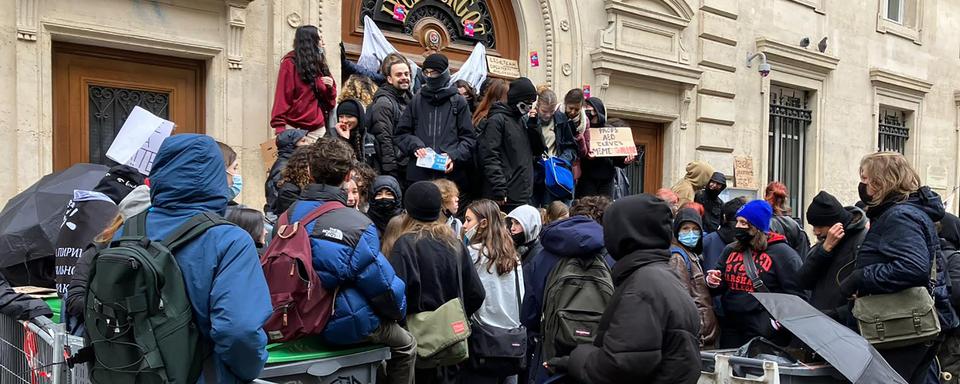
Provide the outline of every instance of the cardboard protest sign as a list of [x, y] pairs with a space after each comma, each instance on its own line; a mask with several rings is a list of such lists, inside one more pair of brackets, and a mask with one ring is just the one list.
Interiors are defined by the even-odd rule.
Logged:
[[751, 156], [734, 156], [734, 170], [735, 186], [738, 188], [756, 188], [753, 170], [753, 161]]
[[588, 147], [592, 157], [616, 157], [633, 156], [637, 155], [637, 149], [634, 143], [632, 131], [629, 127], [603, 127], [601, 128], [590, 128], [587, 130], [588, 140]]
[[264, 164], [264, 169], [270, 170], [278, 157], [278, 149], [276, 145], [276, 140], [272, 138], [260, 144], [260, 152], [262, 160]]
[[155, 157], [163, 141], [170, 136], [174, 128], [174, 123], [161, 118], [136, 105], [126, 120], [107, 152], [106, 156], [115, 161], [138, 169], [143, 175], [149, 175]]

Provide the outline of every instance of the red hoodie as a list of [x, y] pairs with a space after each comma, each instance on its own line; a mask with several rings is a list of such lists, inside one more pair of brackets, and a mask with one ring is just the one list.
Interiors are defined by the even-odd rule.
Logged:
[[285, 130], [286, 125], [311, 131], [324, 127], [326, 117], [334, 107], [337, 93], [336, 84], [329, 87], [324, 84], [319, 76], [314, 80], [321, 99], [319, 104], [311, 86], [303, 82], [296, 70], [294, 59], [294, 52], [290, 51], [281, 61], [276, 89], [270, 125], [275, 129], [277, 134]]

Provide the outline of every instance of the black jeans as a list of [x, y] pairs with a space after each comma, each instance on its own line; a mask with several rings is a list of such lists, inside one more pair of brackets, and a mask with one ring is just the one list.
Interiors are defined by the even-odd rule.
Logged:
[[937, 339], [923, 343], [899, 348], [879, 350], [880, 353], [892, 368], [894, 368], [906, 381], [912, 384], [921, 384], [926, 382], [927, 374], [934, 359], [945, 336], [941, 334]]

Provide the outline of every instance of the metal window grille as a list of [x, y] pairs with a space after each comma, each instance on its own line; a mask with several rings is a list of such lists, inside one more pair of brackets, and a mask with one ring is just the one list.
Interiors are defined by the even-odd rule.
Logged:
[[769, 113], [770, 120], [768, 138], [769, 142], [768, 175], [769, 181], [779, 181], [785, 184], [789, 193], [789, 203], [794, 217], [802, 220], [805, 146], [805, 137], [806, 131], [812, 121], [812, 112], [809, 108], [806, 91], [777, 86], [772, 86]]
[[643, 193], [645, 184], [644, 175], [646, 166], [645, 145], [638, 145], [637, 148], [638, 155], [636, 161], [625, 168], [630, 185], [630, 193], [631, 195]]
[[104, 86], [90, 85], [88, 89], [89, 99], [89, 162], [109, 165], [116, 164], [105, 156], [107, 151], [135, 106], [138, 106], [164, 119], [169, 119], [169, 109], [170, 93], [160, 93], [133, 89], [117, 88]]
[[909, 138], [909, 129], [906, 125], [906, 112], [882, 108], [881, 107], [879, 115], [879, 128], [878, 151], [894, 151], [905, 155], [906, 147], [906, 143]]

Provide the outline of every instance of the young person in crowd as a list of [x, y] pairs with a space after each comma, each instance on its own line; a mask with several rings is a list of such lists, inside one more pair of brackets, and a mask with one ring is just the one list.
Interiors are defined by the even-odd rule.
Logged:
[[565, 204], [559, 201], [553, 201], [545, 210], [544, 220], [543, 221], [544, 225], [548, 225], [553, 222], [568, 218], [570, 216], [570, 212], [569, 207]]
[[478, 154], [485, 178], [483, 189], [483, 196], [497, 202], [506, 213], [530, 202], [533, 192], [534, 173], [531, 140], [525, 117], [530, 111], [537, 96], [536, 89], [529, 79], [522, 77], [510, 83], [506, 103], [499, 102], [494, 103], [480, 134], [480, 145]]
[[306, 130], [311, 137], [318, 138], [324, 135], [326, 128], [326, 118], [336, 105], [337, 86], [327, 63], [324, 42], [317, 27], [310, 25], [305, 25], [297, 28], [294, 39], [293, 50], [285, 55], [281, 60], [270, 124], [278, 134], [286, 129], [295, 128]]
[[265, 195], [266, 203], [264, 207], [264, 211], [275, 220], [276, 215], [272, 214], [275, 210], [275, 205], [278, 198], [282, 180], [282, 174], [295, 150], [300, 147], [311, 144], [316, 140], [307, 136], [307, 131], [300, 129], [289, 129], [278, 134], [275, 140], [277, 151], [277, 157], [267, 174], [267, 179], [265, 183]]
[[228, 190], [227, 195], [228, 201], [228, 205], [238, 205], [235, 201], [236, 197], [242, 192], [243, 180], [240, 171], [240, 163], [238, 155], [233, 148], [226, 144], [218, 141], [217, 144], [226, 165], [225, 170], [227, 177]]
[[288, 210], [291, 205], [298, 200], [302, 189], [311, 183], [311, 179], [309, 165], [309, 145], [296, 149], [288, 161], [287, 166], [282, 170], [277, 199], [273, 206], [272, 214], [279, 216]]
[[[533, 205], [537, 207], [544, 207], [555, 201], [570, 203], [573, 197], [572, 193], [567, 196], [556, 196], [546, 188], [545, 167], [541, 162], [545, 156], [549, 158], [559, 158], [565, 162], [565, 168], [572, 171], [572, 165], [577, 158], [577, 145], [574, 132], [575, 128], [569, 119], [565, 119], [564, 112], [557, 111], [558, 103], [556, 94], [551, 89], [542, 89], [538, 94], [536, 106], [529, 111], [527, 122], [529, 131], [532, 132], [532, 143], [535, 149], [533, 153], [534, 172]], [[563, 124], [557, 123], [558, 119], [564, 119]]]
[[670, 249], [671, 253], [670, 265], [675, 271], [694, 302], [700, 315], [700, 347], [704, 349], [713, 349], [718, 338], [719, 332], [719, 326], [714, 310], [713, 299], [707, 285], [699, 254], [702, 250], [702, 237], [703, 233], [700, 215], [693, 208], [682, 208], [678, 212], [673, 222], [673, 237]]
[[789, 205], [789, 194], [786, 186], [782, 183], [775, 181], [766, 186], [764, 199], [773, 207], [773, 216], [771, 224], [771, 231], [784, 235], [787, 239], [788, 244], [802, 257], [805, 257], [808, 253], [810, 246], [809, 240], [806, 233], [798, 222], [791, 217], [792, 211]]
[[393, 176], [403, 184], [407, 159], [398, 148], [395, 139], [397, 124], [411, 97], [411, 68], [407, 59], [398, 53], [391, 53], [385, 57], [381, 65], [381, 72], [386, 78], [386, 83], [376, 93], [367, 113], [368, 132], [375, 136], [377, 160], [377, 169], [380, 174]]
[[540, 240], [542, 225], [542, 219], [537, 209], [529, 205], [523, 205], [511, 211], [507, 216], [507, 222], [511, 237], [519, 255], [524, 264], [529, 261], [543, 249]]
[[678, 195], [678, 204], [681, 206], [687, 203], [694, 201], [696, 191], [700, 190], [707, 186], [711, 178], [715, 171], [713, 167], [706, 163], [698, 161], [695, 161], [687, 164], [685, 177], [675, 184], [671, 189]]
[[456, 216], [460, 208], [460, 192], [456, 184], [449, 180], [445, 179], [437, 179], [432, 182], [441, 190], [442, 202], [441, 219], [450, 226], [454, 233], [458, 235], [462, 233], [463, 222]]
[[369, 192], [372, 197], [367, 215], [375, 225], [382, 240], [386, 232], [388, 225], [393, 218], [403, 213], [403, 197], [402, 190], [398, 181], [393, 176], [377, 176]]
[[[720, 348], [738, 348], [756, 336], [762, 336], [776, 343], [784, 345], [788, 342], [790, 335], [774, 322], [764, 308], [750, 293], [761, 291], [793, 294], [804, 298], [804, 293], [796, 282], [796, 276], [801, 264], [800, 256], [787, 244], [784, 236], [770, 231], [770, 220], [773, 213], [770, 204], [762, 200], [755, 200], [746, 204], [738, 211], [735, 235], [737, 242], [726, 247], [719, 263], [713, 270], [708, 271], [707, 282], [713, 294], [720, 294], [724, 314], [721, 325]], [[752, 277], [748, 270], [757, 272]]]
[[476, 91], [470, 83], [464, 80], [457, 80], [454, 84], [456, 87], [459, 94], [465, 98], [468, 104], [471, 115], [475, 112], [477, 107], [480, 100]]
[[366, 129], [364, 122], [365, 113], [364, 108], [360, 101], [353, 99], [345, 99], [337, 107], [337, 122], [334, 129], [328, 132], [328, 136], [335, 137], [346, 140], [354, 152], [356, 161], [363, 163], [367, 162], [364, 151], [365, 147]]
[[[399, 277], [406, 282], [406, 298], [408, 305], [408, 316], [427, 311], [433, 311], [454, 298], [462, 298], [466, 316], [471, 316], [481, 308], [485, 297], [485, 291], [465, 245], [445, 222], [441, 221], [442, 196], [438, 187], [430, 182], [415, 182], [405, 193], [404, 204], [407, 210], [401, 230], [402, 234], [393, 245], [389, 258]], [[416, 369], [416, 382], [420, 384], [429, 383], [456, 383], [459, 366]]]
[[704, 230], [705, 235], [715, 232], [719, 228], [723, 221], [722, 212], [723, 201], [720, 199], [720, 195], [727, 187], [725, 175], [721, 172], [714, 172], [706, 186], [702, 189], [696, 192], [694, 201], [704, 206], [704, 212], [703, 218]]
[[267, 241], [267, 232], [265, 226], [265, 219], [263, 213], [257, 210], [250, 208], [237, 206], [235, 207], [229, 207], [226, 211], [225, 219], [236, 225], [248, 233], [253, 241], [260, 256], [265, 249]]
[[[580, 146], [580, 165], [582, 174], [578, 182], [576, 193], [577, 197], [601, 195], [612, 199], [615, 179], [617, 174], [616, 168], [622, 168], [632, 163], [636, 158], [635, 156], [621, 157], [593, 157], [587, 145], [589, 141], [587, 137], [583, 137]], [[599, 98], [589, 97], [583, 107], [591, 128], [610, 127], [627, 127], [626, 123], [619, 119], [607, 119], [605, 106]]]

